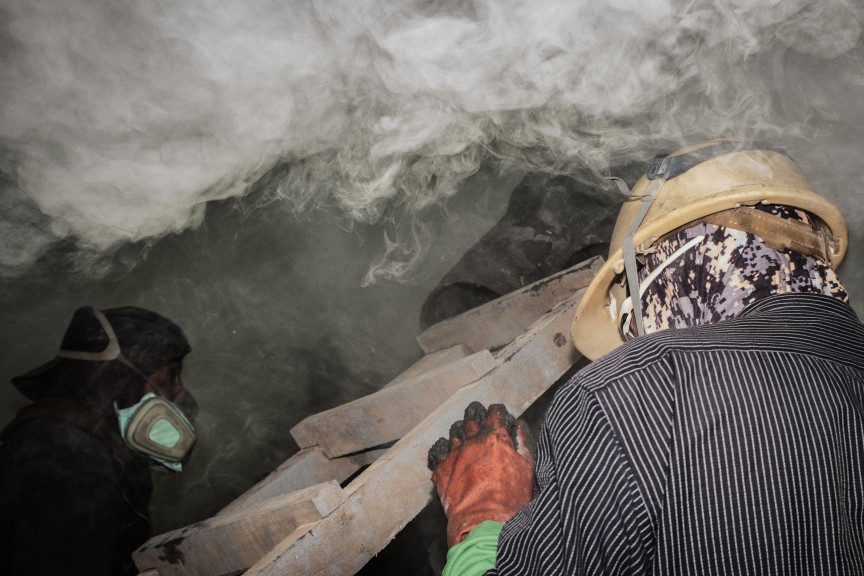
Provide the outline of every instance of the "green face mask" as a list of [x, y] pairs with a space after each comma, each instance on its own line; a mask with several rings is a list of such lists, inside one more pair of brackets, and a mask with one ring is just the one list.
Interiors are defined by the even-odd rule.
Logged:
[[174, 471], [178, 472], [182, 470], [182, 462], [190, 451], [197, 437], [194, 427], [175, 404], [153, 393], [148, 393], [135, 405], [122, 409], [114, 408], [117, 414], [121, 435], [126, 445], [132, 449], [145, 454], [158, 463]]

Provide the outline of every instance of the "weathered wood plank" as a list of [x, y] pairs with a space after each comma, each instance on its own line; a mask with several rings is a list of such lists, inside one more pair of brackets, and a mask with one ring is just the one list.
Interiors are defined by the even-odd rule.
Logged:
[[154, 537], [135, 552], [133, 558], [139, 571], [156, 570], [162, 576], [186, 576], [201, 575], [220, 576], [239, 573], [251, 566], [300, 526], [317, 521], [327, 516], [344, 501], [346, 494], [335, 480], [288, 494], [269, 499], [234, 513], [216, 516], [206, 521]]
[[497, 299], [435, 324], [417, 336], [417, 340], [424, 352], [428, 354], [458, 344], [463, 344], [472, 352], [486, 349], [495, 350], [507, 344], [553, 307], [586, 285], [603, 264], [602, 258], [596, 257], [568, 269], [512, 292]]
[[[300, 450], [271, 473], [221, 510], [219, 514], [225, 514], [272, 497], [284, 494], [333, 479], [341, 483], [362, 467], [370, 464], [379, 456], [384, 453], [384, 449], [371, 450], [337, 458], [329, 458], [318, 445]], [[386, 385], [390, 387], [430, 373], [441, 367], [469, 356], [471, 352], [463, 345], [456, 345], [424, 356]]]
[[320, 447], [315, 446], [298, 451], [265, 478], [256, 484], [221, 510], [218, 515], [225, 515], [268, 499], [332, 480], [342, 483], [362, 467], [370, 464], [386, 451], [382, 449], [372, 450], [334, 459], [328, 458]]
[[575, 307], [582, 295], [581, 291], [543, 317], [498, 354], [501, 364], [474, 383], [461, 388], [346, 487], [347, 500], [326, 518], [310, 526], [298, 529], [246, 572], [246, 576], [272, 576], [285, 574], [338, 575], [354, 574], [389, 542], [432, 498], [434, 489], [426, 463], [428, 449], [438, 437], [445, 435], [453, 421], [461, 419], [466, 406], [474, 399], [485, 404], [504, 403], [513, 414], [520, 415], [580, 357], [570, 341], [570, 327]]
[[466, 346], [459, 344], [454, 346], [433, 352], [424, 356], [410, 367], [401, 373], [389, 383], [384, 386], [386, 387], [391, 386], [419, 376], [432, 371], [440, 367], [469, 356], [471, 352]]
[[290, 432], [300, 447], [319, 445], [328, 457], [333, 458], [382, 445], [400, 438], [461, 387], [475, 381], [494, 367], [497, 363], [489, 351], [484, 350], [380, 390], [374, 393], [326, 411], [308, 417], [293, 427]]

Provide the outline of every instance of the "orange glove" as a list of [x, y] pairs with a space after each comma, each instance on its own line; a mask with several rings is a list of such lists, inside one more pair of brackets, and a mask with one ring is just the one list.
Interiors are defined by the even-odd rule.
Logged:
[[450, 430], [450, 439], [440, 438], [428, 452], [428, 465], [434, 472], [432, 477], [448, 520], [447, 535], [448, 547], [460, 542], [477, 525], [486, 520], [504, 522], [512, 517], [532, 499], [534, 484], [534, 457], [530, 450], [531, 440], [527, 424], [521, 420], [517, 421], [502, 404], [490, 405], [488, 411], [480, 402], [472, 402], [465, 410], [464, 420], [455, 422]]

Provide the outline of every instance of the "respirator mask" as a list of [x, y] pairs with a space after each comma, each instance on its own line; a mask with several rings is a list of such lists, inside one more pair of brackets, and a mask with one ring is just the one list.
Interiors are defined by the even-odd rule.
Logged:
[[122, 438], [128, 447], [149, 456], [152, 460], [173, 471], [178, 472], [182, 470], [182, 463], [189, 454], [197, 436], [193, 425], [176, 404], [154, 393], [147, 393], [135, 405], [122, 409], [115, 408]]
[[[182, 470], [182, 464], [188, 456], [197, 438], [195, 429], [191, 422], [197, 411], [197, 406], [189, 391], [183, 390], [174, 402], [156, 393], [147, 393], [133, 406], [120, 409], [115, 402], [114, 407], [123, 441], [131, 449], [148, 456], [156, 463], [170, 470], [178, 472]], [[122, 354], [118, 340], [108, 320], [100, 311], [94, 310], [94, 314], [100, 323], [109, 341], [108, 346], [101, 352], [84, 352], [65, 350], [60, 350], [58, 357], [78, 360], [101, 361], [117, 360], [126, 365], [158, 391], [158, 387], [142, 372], [126, 358]]]

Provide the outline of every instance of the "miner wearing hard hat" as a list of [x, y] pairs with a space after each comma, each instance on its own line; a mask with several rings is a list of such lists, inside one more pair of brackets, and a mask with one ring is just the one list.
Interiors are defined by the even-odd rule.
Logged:
[[656, 158], [628, 196], [620, 213], [607, 260], [580, 301], [572, 327], [573, 342], [592, 362], [559, 388], [547, 412], [537, 440], [536, 463], [528, 445], [527, 430], [501, 407], [474, 404], [430, 452], [433, 479], [448, 518], [448, 559], [444, 574], [667, 574], [675, 576], [729, 574], [864, 574], [864, 331], [835, 272], [846, 251], [848, 234], [843, 216], [834, 205], [816, 193], [797, 165], [784, 152], [758, 142], [726, 140], [705, 143]]
[[54, 359], [12, 380], [15, 387], [33, 403], [24, 407], [0, 435], [0, 570], [4, 574], [50, 575], [65, 574], [114, 575], [137, 574], [131, 555], [150, 535], [148, 506], [152, 487], [150, 467], [179, 472], [197, 438], [192, 422], [198, 407], [181, 380], [182, 361], [191, 349], [185, 335], [175, 323], [152, 311], [132, 306], [99, 310], [86, 306], [75, 311]]

